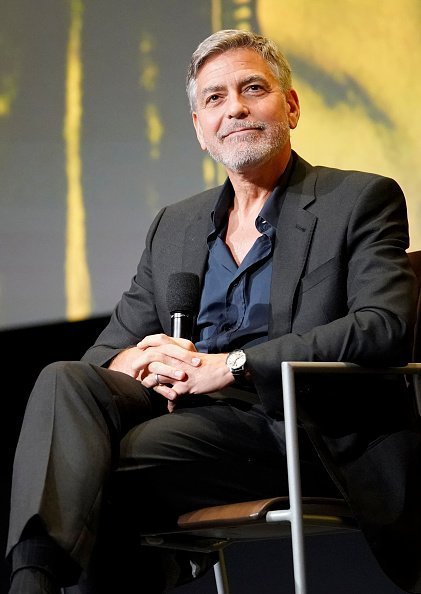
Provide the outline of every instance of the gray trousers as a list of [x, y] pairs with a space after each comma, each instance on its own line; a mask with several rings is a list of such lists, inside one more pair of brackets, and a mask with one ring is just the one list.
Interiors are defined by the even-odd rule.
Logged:
[[[174, 413], [167, 415], [165, 398], [143, 388], [139, 382], [126, 375], [83, 362], [59, 362], [48, 366], [41, 372], [28, 402], [15, 457], [12, 488], [8, 551], [18, 542], [26, 525], [32, 518], [39, 518], [49, 535], [84, 569], [88, 567], [101, 523], [104, 507], [110, 506], [133, 527], [175, 523], [178, 514], [198, 507], [278, 495], [286, 492], [286, 471], [283, 447], [282, 426], [265, 416], [260, 406], [237, 402], [211, 400], [208, 396], [185, 397]], [[309, 449], [308, 477], [321, 491], [327, 476]]]

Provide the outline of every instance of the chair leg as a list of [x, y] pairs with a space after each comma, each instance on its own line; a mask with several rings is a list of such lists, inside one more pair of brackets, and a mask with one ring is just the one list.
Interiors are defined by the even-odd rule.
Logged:
[[219, 560], [214, 566], [214, 571], [215, 579], [217, 590], [217, 594], [230, 594], [230, 591], [228, 579], [224, 554], [222, 548], [219, 552]]
[[307, 594], [306, 574], [305, 559], [303, 538], [301, 533], [294, 534], [294, 527], [291, 525], [292, 533], [292, 541], [293, 563], [294, 574], [295, 590], [295, 594]]
[[306, 594], [307, 590], [306, 581], [303, 520], [302, 509], [301, 484], [299, 453], [299, 446], [297, 428], [297, 419], [295, 395], [295, 380], [293, 368], [286, 362], [282, 362], [283, 397], [285, 422], [286, 451], [287, 459], [289, 496], [290, 500], [291, 528], [293, 562], [295, 586], [295, 594]]

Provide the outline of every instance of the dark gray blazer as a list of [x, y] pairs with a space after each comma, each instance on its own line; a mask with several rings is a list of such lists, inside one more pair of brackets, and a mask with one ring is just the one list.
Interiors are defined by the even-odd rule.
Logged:
[[[311, 166], [296, 155], [293, 171], [283, 202], [274, 250], [268, 342], [248, 349], [247, 356], [261, 403], [274, 421], [282, 419], [280, 363], [285, 360], [346, 361], [374, 365], [405, 363], [410, 359], [415, 305], [415, 280], [407, 260], [408, 234], [405, 200], [399, 187], [393, 180], [372, 174]], [[300, 386], [299, 413], [302, 422], [332, 477], [350, 503], [382, 567], [404, 589], [421, 592], [421, 441], [420, 431], [405, 384], [391, 380], [376, 383], [359, 379], [339, 385], [337, 379], [322, 380], [315, 378]], [[110, 323], [83, 359], [103, 366], [120, 350], [136, 343], [145, 335], [162, 332], [170, 334], [170, 315], [166, 305], [166, 291], [169, 274], [178, 271], [196, 272], [203, 280], [208, 254], [206, 239], [211, 229], [211, 214], [221, 188], [215, 188], [161, 210], [150, 229], [136, 275], [114, 311]]]

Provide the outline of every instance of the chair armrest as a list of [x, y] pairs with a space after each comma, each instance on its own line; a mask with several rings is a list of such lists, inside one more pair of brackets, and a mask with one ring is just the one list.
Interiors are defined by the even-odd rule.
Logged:
[[[282, 374], [328, 374], [332, 373], [339, 374], [364, 375], [377, 375], [381, 376], [390, 375], [395, 375], [418, 376], [421, 383], [421, 363], [410, 363], [405, 366], [389, 367], [368, 367], [346, 362], [314, 362], [292, 361], [286, 361], [282, 363]], [[414, 385], [416, 402], [419, 415], [421, 416], [421, 389]]]
[[291, 368], [297, 373], [318, 373], [322, 374], [331, 372], [347, 374], [371, 374], [382, 375], [399, 374], [404, 375], [421, 374], [421, 363], [410, 363], [405, 366], [393, 367], [366, 367], [352, 363], [340, 362], [314, 362], [292, 361], [282, 362], [282, 368]]

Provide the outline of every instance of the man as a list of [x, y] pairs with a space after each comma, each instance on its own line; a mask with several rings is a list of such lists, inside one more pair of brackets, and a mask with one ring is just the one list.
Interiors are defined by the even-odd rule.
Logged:
[[[13, 569], [10, 593], [55, 592], [60, 584], [76, 582], [80, 569], [92, 566], [96, 544], [107, 541], [107, 530], [97, 539], [98, 530], [119, 513], [134, 524], [147, 525], [148, 520], [174, 522], [177, 514], [196, 507], [275, 495], [286, 489], [280, 369], [281, 360], [337, 360], [379, 365], [403, 363], [410, 357], [415, 289], [406, 254], [408, 239], [405, 200], [395, 181], [370, 174], [311, 166], [291, 151], [289, 133], [299, 120], [299, 100], [291, 85], [290, 67], [271, 41], [251, 33], [231, 30], [215, 33], [198, 46], [190, 64], [187, 87], [195, 130], [201, 147], [225, 166], [229, 178], [224, 185], [162, 210], [152, 224], [139, 266], [129, 290], [123, 295], [107, 327], [81, 362], [52, 364], [41, 373], [28, 404], [15, 461], [9, 541]], [[417, 498], [420, 493], [420, 435], [405, 386], [399, 381], [353, 382], [338, 386], [336, 380], [302, 386], [300, 404], [304, 489], [318, 495], [338, 488], [351, 504], [379, 560], [392, 578], [411, 591], [421, 592], [419, 519]], [[201, 297], [193, 341], [170, 338], [170, 313], [165, 299], [169, 275], [179, 271], [198, 273], [201, 283]], [[127, 534], [116, 548], [124, 549], [123, 556], [138, 555]], [[135, 575], [140, 591], [146, 567], [145, 560]], [[129, 565], [115, 580], [126, 580], [130, 592]], [[155, 573], [156, 592], [165, 588]]]

